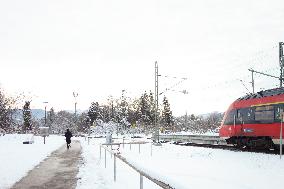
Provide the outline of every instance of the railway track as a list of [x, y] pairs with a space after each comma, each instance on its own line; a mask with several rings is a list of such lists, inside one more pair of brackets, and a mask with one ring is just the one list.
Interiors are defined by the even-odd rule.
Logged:
[[[203, 135], [160, 135], [158, 139], [162, 142], [175, 142], [173, 143], [177, 145], [188, 146], [192, 146], [208, 148], [219, 149], [234, 151], [239, 152], [252, 152], [256, 153], [275, 154], [279, 154], [279, 151], [272, 149], [259, 149], [241, 148], [237, 148], [237, 147], [232, 145], [228, 145], [225, 140], [221, 139], [219, 136]], [[155, 139], [157, 138], [152, 138]]]

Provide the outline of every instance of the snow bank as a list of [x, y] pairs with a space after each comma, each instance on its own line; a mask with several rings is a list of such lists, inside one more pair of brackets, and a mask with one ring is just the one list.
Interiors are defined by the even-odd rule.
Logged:
[[[43, 144], [43, 138], [39, 136], [34, 136], [21, 134], [7, 134], [0, 137], [0, 188], [3, 189], [10, 188], [14, 183], [18, 181], [28, 173], [28, 171], [32, 169], [42, 161], [52, 152], [58, 148], [65, 143], [64, 137], [58, 136], [52, 136], [46, 137], [46, 145]], [[23, 144], [24, 141], [31, 139], [31, 138], [35, 139], [33, 144]]]

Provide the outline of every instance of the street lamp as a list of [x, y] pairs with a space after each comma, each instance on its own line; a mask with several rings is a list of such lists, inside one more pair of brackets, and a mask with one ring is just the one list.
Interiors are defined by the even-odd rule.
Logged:
[[76, 119], [76, 115], [77, 109], [76, 111], [77, 101], [78, 93], [77, 92], [73, 92], [73, 96], [75, 100], [75, 117]]
[[42, 103], [46, 104], [45, 105], [45, 125], [46, 127], [47, 115], [47, 111], [46, 110], [48, 102], [46, 101]]

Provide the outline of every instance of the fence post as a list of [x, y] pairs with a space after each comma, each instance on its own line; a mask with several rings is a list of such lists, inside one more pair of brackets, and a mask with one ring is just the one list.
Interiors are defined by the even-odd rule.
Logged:
[[106, 167], [106, 147], [105, 149], [105, 169]]
[[141, 173], [140, 174], [140, 189], [143, 189], [143, 177]]
[[114, 154], [114, 180], [116, 183], [116, 154]]

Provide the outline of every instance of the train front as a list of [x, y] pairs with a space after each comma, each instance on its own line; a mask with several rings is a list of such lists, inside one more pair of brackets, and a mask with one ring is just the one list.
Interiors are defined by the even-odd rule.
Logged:
[[220, 138], [221, 138], [227, 141], [233, 136], [234, 136], [234, 119], [235, 113], [233, 111], [234, 103], [232, 103], [229, 107], [225, 113], [222, 121], [220, 131], [219, 129], [219, 134]]

